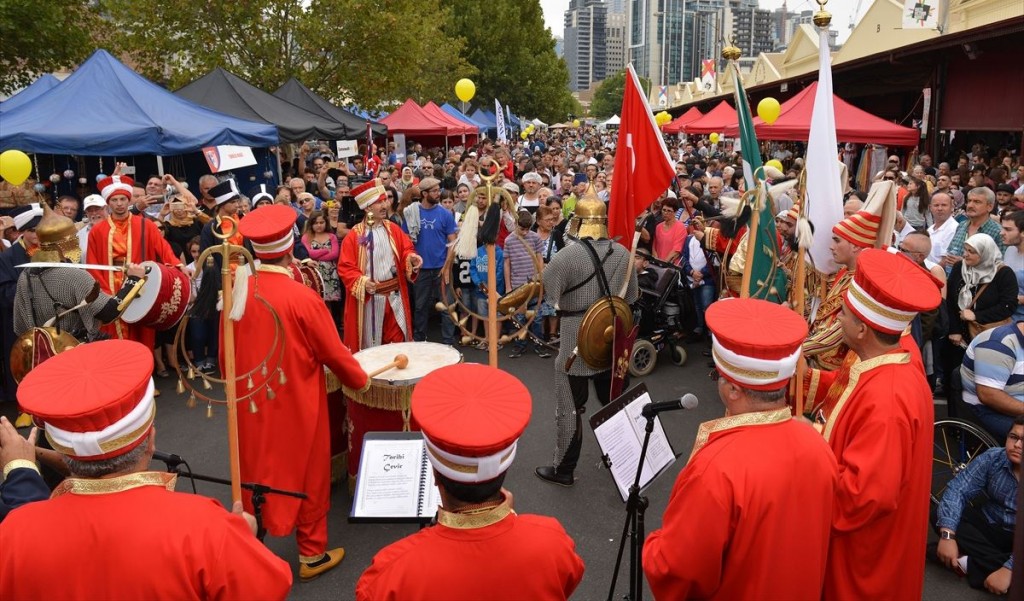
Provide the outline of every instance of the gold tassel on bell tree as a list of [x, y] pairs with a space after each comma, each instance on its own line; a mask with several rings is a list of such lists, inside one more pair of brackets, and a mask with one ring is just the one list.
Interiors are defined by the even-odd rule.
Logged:
[[283, 386], [287, 383], [287, 380], [284, 372], [282, 368], [280, 371], [279, 369], [279, 384]]
[[261, 376], [266, 377], [268, 373], [268, 369], [265, 363], [261, 366]]
[[210, 419], [214, 416], [213, 415], [212, 403], [208, 403], [206, 416], [208, 418], [206, 419]]
[[275, 399], [276, 398], [276, 394], [270, 386], [268, 385], [266, 388], [267, 393], [266, 394], [267, 398], [271, 400]]
[[248, 390], [252, 390], [254, 387], [254, 381], [251, 375], [250, 375], [247, 380], [247, 386]]
[[177, 393], [182, 395], [185, 391], [185, 386], [184, 382], [180, 377], [177, 384]]
[[191, 393], [187, 401], [186, 406], [190, 409], [195, 408], [196, 404], [197, 404], [195, 394]]
[[212, 385], [209, 381], [207, 377], [204, 375], [202, 379], [204, 389], [208, 390], [212, 389]]
[[257, 405], [256, 405], [254, 400], [250, 399], [249, 403], [249, 407], [250, 413], [254, 414], [257, 413]]
[[187, 374], [188, 379], [192, 380], [195, 379], [195, 372], [194, 367], [190, 364]]

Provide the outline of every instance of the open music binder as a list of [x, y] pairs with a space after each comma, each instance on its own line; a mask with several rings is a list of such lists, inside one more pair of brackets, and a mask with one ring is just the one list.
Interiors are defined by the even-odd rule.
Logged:
[[364, 438], [354, 497], [349, 522], [400, 522], [423, 523], [432, 519], [441, 503], [440, 496], [421, 432], [367, 432]]
[[[628, 499], [628, 492], [634, 481], [646, 428], [646, 418], [641, 415], [643, 407], [652, 401], [645, 385], [641, 383], [625, 392], [593, 415], [589, 421], [602, 452], [604, 461], [610, 472], [624, 502]], [[675, 460], [676, 456], [666, 435], [659, 418], [655, 416], [653, 429], [641, 474], [640, 485], [642, 491]]]

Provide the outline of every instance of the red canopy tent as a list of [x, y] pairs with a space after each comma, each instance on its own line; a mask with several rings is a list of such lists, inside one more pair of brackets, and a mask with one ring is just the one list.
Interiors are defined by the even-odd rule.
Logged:
[[436, 121], [444, 123], [449, 127], [447, 135], [472, 136], [476, 137], [479, 133], [479, 128], [460, 121], [448, 114], [432, 101], [430, 101], [422, 108], [425, 113]]
[[[920, 135], [918, 130], [892, 123], [856, 107], [833, 94], [837, 141], [842, 142], [883, 144], [889, 146], [913, 147], [917, 145]], [[781, 105], [780, 116], [772, 125], [765, 124], [760, 118], [754, 117], [756, 135], [759, 140], [808, 140], [809, 130], [817, 85], [817, 81], [812, 84]], [[734, 117], [733, 122], [721, 132], [725, 135], [731, 137], [738, 135], [738, 120]]]
[[701, 112], [695, 107], [691, 107], [690, 109], [664, 126], [662, 129], [663, 132], [669, 134], [677, 134], [681, 132], [684, 126], [697, 120], [703, 116]]
[[703, 117], [683, 126], [682, 131], [688, 134], [708, 134], [722, 131], [727, 126], [738, 122], [737, 114], [735, 110], [727, 101], [723, 100]]
[[389, 135], [399, 133], [418, 138], [447, 138], [451, 136], [461, 136], [466, 127], [461, 124], [459, 126], [436, 118], [418, 105], [412, 99], [408, 99], [405, 103], [380, 121], [388, 126]]

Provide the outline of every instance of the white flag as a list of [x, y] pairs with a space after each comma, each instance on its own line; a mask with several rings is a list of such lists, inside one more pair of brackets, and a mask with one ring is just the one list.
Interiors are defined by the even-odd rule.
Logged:
[[843, 219], [842, 185], [840, 180], [833, 96], [833, 90], [827, 29], [819, 29], [819, 75], [812, 115], [806, 157], [806, 216], [814, 227], [813, 241], [809, 250], [815, 268], [820, 272], [830, 274], [836, 271], [837, 267], [832, 258], [830, 248], [833, 226]]
[[508, 139], [503, 108], [497, 98], [495, 100], [495, 112], [496, 118], [497, 138], [500, 143], [507, 143]]

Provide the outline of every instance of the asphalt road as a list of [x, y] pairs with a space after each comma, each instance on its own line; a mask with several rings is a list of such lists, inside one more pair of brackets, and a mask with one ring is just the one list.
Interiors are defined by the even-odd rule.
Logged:
[[[599, 451], [592, 433], [587, 426], [575, 487], [564, 488], [538, 480], [533, 468], [551, 462], [555, 434], [552, 368], [552, 359], [543, 360], [530, 353], [519, 359], [508, 359], [507, 350], [501, 353], [500, 367], [520, 378], [533, 394], [533, 415], [518, 447], [517, 458], [506, 479], [506, 487], [514, 492], [517, 512], [545, 514], [557, 518], [576, 542], [577, 550], [586, 564], [585, 575], [573, 598], [583, 600], [606, 599], [626, 509], [607, 470], [600, 466]], [[655, 371], [643, 380], [655, 400], [669, 400], [691, 391], [701, 400], [696, 410], [662, 413], [662, 423], [679, 459], [645, 491], [651, 503], [646, 515], [647, 531], [658, 528], [675, 478], [684, 465], [701, 422], [723, 416], [723, 408], [717, 398], [715, 383], [709, 379], [708, 359], [700, 355], [700, 346], [691, 346], [687, 364], [679, 368], [671, 363], [666, 352], [661, 353]], [[380, 548], [415, 531], [416, 526], [405, 524], [351, 524], [347, 521], [351, 500], [344, 485], [335, 486], [329, 518], [329, 544], [346, 547], [346, 557], [340, 567], [310, 583], [299, 583], [297, 552], [294, 538], [267, 538], [267, 547], [291, 563], [296, 580], [290, 599], [353, 599], [356, 580]], [[204, 406], [187, 409], [184, 395], [177, 395], [173, 378], [156, 380], [163, 394], [158, 400], [157, 449], [182, 455], [197, 473], [228, 477], [225, 411], [219, 406], [208, 420]], [[967, 601], [994, 597], [974, 590], [930, 558], [926, 563], [924, 600]], [[231, 494], [226, 486], [198, 482], [198, 492], [227, 502]], [[487, 362], [485, 352], [463, 348], [466, 362]], [[629, 588], [624, 564], [615, 595], [619, 599]], [[177, 490], [191, 492], [190, 484], [179, 479]], [[13, 418], [13, 407], [3, 404], [2, 413]], [[587, 415], [600, 408], [593, 397]], [[154, 460], [152, 469], [163, 469], [163, 464]], [[943, 416], [944, 406], [936, 409]]]

